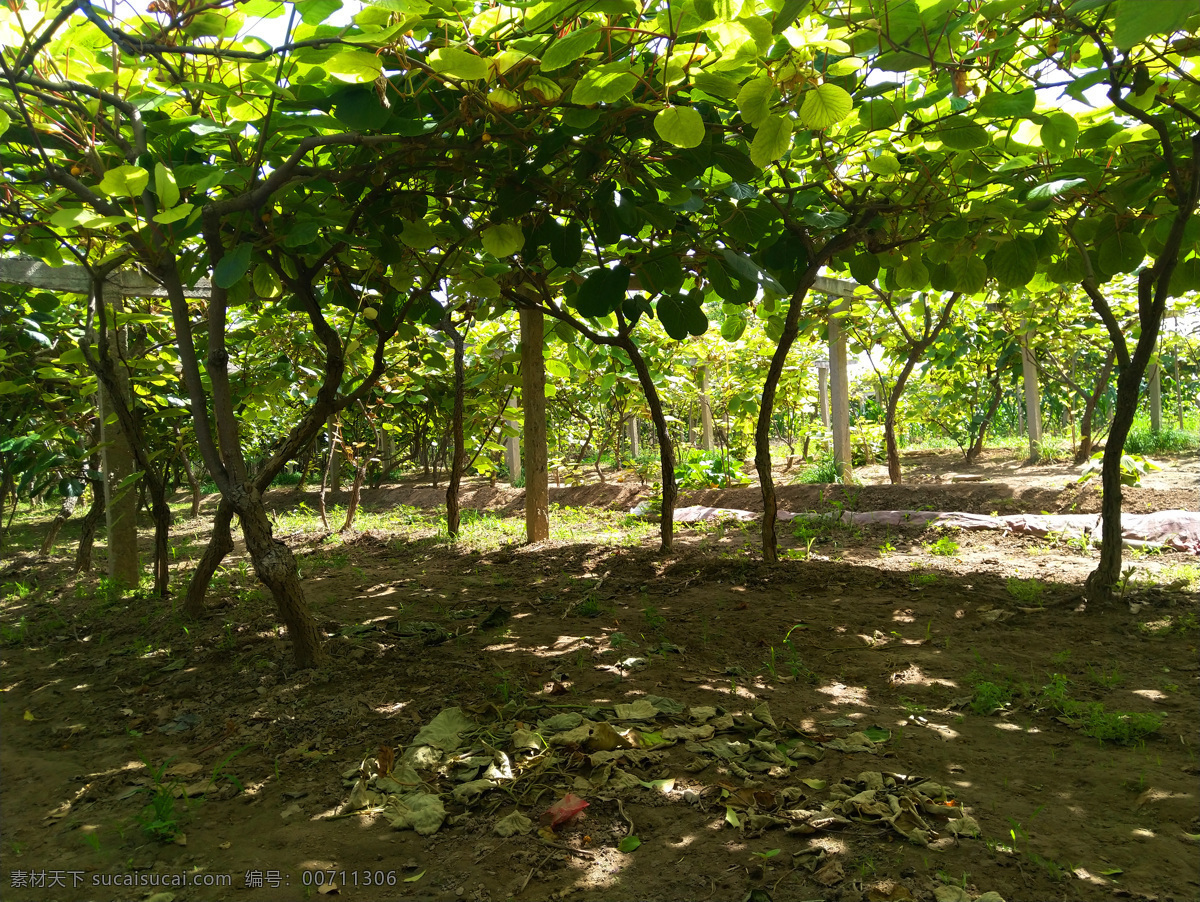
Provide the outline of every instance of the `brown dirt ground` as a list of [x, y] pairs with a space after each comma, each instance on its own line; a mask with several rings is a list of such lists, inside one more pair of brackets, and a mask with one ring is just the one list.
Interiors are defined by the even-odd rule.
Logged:
[[[94, 577], [71, 578], [69, 531], [51, 559], [17, 563], [2, 580], [0, 681], [2, 854], [0, 899], [290, 900], [318, 895], [316, 874], [337, 870], [338, 897], [358, 899], [713, 899], [838, 900], [971, 899], [992, 890], [1007, 900], [1200, 898], [1198, 759], [1200, 560], [1179, 554], [1138, 555], [1123, 603], [1099, 612], [1081, 605], [1081, 584], [1096, 560], [1063, 542], [981, 533], [955, 533], [956, 553], [933, 555], [930, 536], [917, 531], [825, 529], [809, 549], [784, 529], [785, 561], [768, 567], [758, 558], [756, 527], [680, 529], [676, 553], [660, 556], [655, 537], [610, 516], [609, 542], [558, 540], [540, 544], [449, 545], [421, 524], [329, 537], [309, 533], [286, 536], [305, 567], [310, 601], [331, 642], [333, 662], [316, 671], [295, 671], [271, 608], [238, 555], [230, 559], [203, 621], [188, 624], [154, 599], [105, 599]], [[376, 814], [333, 817], [350, 793], [341, 776], [382, 745], [402, 752], [439, 710], [458, 705], [477, 719], [533, 722], [558, 710], [627, 703], [648, 694], [740, 713], [766, 702], [782, 732], [815, 745], [873, 726], [889, 734], [875, 755], [832, 750], [780, 777], [764, 776], [750, 802], [769, 814], [786, 786], [803, 790], [805, 807], [819, 807], [830, 793], [798, 782], [854, 780], [864, 770], [933, 779], [983, 828], [980, 839], [941, 837], [922, 848], [879, 826], [859, 823], [814, 833], [739, 830], [725, 822], [728, 803], [746, 820], [744, 780], [720, 760], [695, 773], [681, 745], [629, 767], [642, 780], [675, 777], [673, 791], [593, 789], [585, 756], [563, 754], [552, 768], [484, 798], [431, 838], [395, 830]], [[958, 459], [947, 454], [905, 459], [912, 477], [904, 487], [783, 487], [784, 508], [820, 510], [838, 498], [860, 510], [907, 508], [1007, 512], [1096, 510], [1095, 489], [1078, 490], [1068, 467], [1023, 468], [1008, 455], [988, 455], [978, 469], [988, 483], [955, 483]], [[1072, 699], [1165, 717], [1160, 732], [1130, 746], [1099, 742], [1060, 718], [1038, 696], [1054, 673], [1069, 679]], [[174, 814], [187, 844], [155, 842], [142, 830], [152, 766], [178, 769], [161, 781], [170, 788], [219, 779]], [[1200, 506], [1195, 456], [1177, 460], [1126, 497], [1129, 511]], [[535, 818], [567, 790], [591, 804], [553, 837], [494, 835], [494, 820], [518, 808]], [[626, 509], [646, 492], [632, 481], [555, 489], [554, 503]], [[397, 484], [366, 495], [367, 510], [440, 506], [444, 490]], [[464, 506], [520, 514], [521, 492], [481, 484], [466, 491]], [[994, 716], [975, 713], [967, 702], [982, 679], [1017, 688], [1012, 705]], [[691, 493], [680, 502], [761, 508], [755, 489]], [[179, 579], [202, 546], [207, 525], [181, 523]], [[232, 888], [152, 887], [150, 878], [230, 875]], [[65, 889], [14, 886], [16, 873], [61, 873]], [[1008, 579], [1038, 580], [1040, 600], [1014, 598]], [[280, 885], [246, 889], [247, 872], [278, 872]], [[270, 500], [282, 512], [302, 499], [282, 489]], [[643, 845], [629, 854], [615, 848], [631, 828]], [[512, 616], [494, 629], [482, 623], [498, 605]], [[396, 886], [364, 886], [369, 872]]]

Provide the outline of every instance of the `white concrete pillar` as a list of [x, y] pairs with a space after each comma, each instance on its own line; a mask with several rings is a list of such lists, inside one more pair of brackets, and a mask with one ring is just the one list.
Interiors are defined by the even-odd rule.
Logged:
[[1027, 430], [1029, 439], [1029, 459], [1031, 463], [1040, 460], [1042, 439], [1042, 427], [1040, 413], [1040, 392], [1036, 361], [1029, 347], [1029, 337], [1028, 324], [1023, 322], [1023, 334], [1021, 340], [1021, 349]]
[[[521, 444], [521, 436], [519, 432], [519, 423], [512, 419], [506, 419], [507, 424], [512, 428], [518, 430], [518, 434], [509, 436], [503, 441], [506, 449], [505, 459], [510, 475], [510, 485], [514, 486], [520, 481], [522, 473]], [[511, 394], [508, 403], [508, 408], [516, 408], [516, 403]]]
[[852, 454], [849, 425], [849, 388], [846, 332], [836, 314], [848, 312], [850, 302], [847, 298], [832, 309], [829, 324], [830, 398], [830, 413], [833, 441], [833, 457], [840, 479], [845, 485], [852, 482]]
[[630, 416], [627, 421], [627, 432], [630, 444], [630, 454], [631, 458], [636, 458], [640, 452], [640, 445], [638, 427], [638, 422], [636, 416]]
[[830, 422], [828, 391], [828, 367], [823, 365], [818, 365], [819, 414], [822, 424], [825, 428], [829, 428]]
[[1162, 429], [1161, 367], [1157, 352], [1150, 365], [1148, 392], [1149, 400], [1151, 428], [1152, 432], [1159, 433]]
[[709, 397], [710, 388], [708, 367], [703, 365], [700, 369], [701, 381], [701, 418], [702, 422], [701, 449], [710, 452], [714, 450], [713, 423], [710, 396]]

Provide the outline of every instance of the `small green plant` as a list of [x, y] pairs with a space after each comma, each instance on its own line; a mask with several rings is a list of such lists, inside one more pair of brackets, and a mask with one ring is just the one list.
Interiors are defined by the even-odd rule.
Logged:
[[761, 852], [754, 851], [750, 854], [759, 859], [764, 864], [772, 858], [778, 855], [782, 850], [778, 848], [773, 849]]
[[890, 554], [894, 553], [896, 549], [894, 545], [891, 541], [885, 541], [878, 546], [879, 554], [881, 558], [885, 558]]
[[727, 487], [749, 485], [750, 479], [742, 472], [740, 462], [725, 453], [692, 448], [684, 451], [677, 462], [675, 476], [680, 489], [728, 488]]
[[150, 784], [140, 790], [149, 796], [149, 801], [144, 807], [137, 820], [145, 834], [151, 839], [165, 843], [173, 842], [182, 834], [175, 793], [176, 783], [166, 779], [167, 771], [175, 758], [169, 758], [161, 766], [155, 766], [143, 758], [150, 775]]
[[929, 543], [925, 546], [928, 553], [939, 556], [953, 556], [959, 553], [960, 546], [954, 539], [947, 535], [943, 535], [933, 542]]
[[1123, 712], [1108, 712], [1102, 703], [1079, 701], [1070, 697], [1070, 681], [1063, 675], [1053, 674], [1041, 692], [1041, 700], [1065, 720], [1076, 725], [1083, 734], [1105, 742], [1128, 744], [1140, 742], [1160, 729], [1163, 721], [1160, 715], [1149, 713]]
[[1124, 445], [1125, 451], [1135, 454], [1176, 454], [1194, 450], [1200, 445], [1200, 436], [1193, 432], [1164, 425], [1157, 432], [1149, 428], [1149, 423], [1141, 421], [1130, 430]]
[[975, 684], [975, 693], [970, 704], [971, 709], [977, 714], [984, 715], [989, 715], [1008, 706], [1012, 702], [1013, 692], [1010, 687], [989, 681], [981, 681]]
[[494, 693], [503, 703], [507, 704], [513, 697], [516, 691], [511, 672], [506, 670], [497, 670], [495, 674], [498, 681], [494, 686]]
[[628, 638], [624, 632], [614, 632], [609, 635], [609, 643], [612, 649], [617, 650], [626, 645], [637, 645], [633, 641]]
[[1111, 668], [1107, 670], [1102, 667], [1098, 668], [1090, 666], [1087, 669], [1089, 679], [1096, 685], [1101, 688], [1110, 689], [1124, 682], [1125, 678], [1120, 671], [1118, 666], [1114, 664]]
[[602, 611], [601, 607], [594, 597], [589, 595], [577, 606], [576, 611], [579, 615], [587, 617], [597, 617]]
[[910, 574], [909, 581], [910, 585], [916, 588], [931, 586], [937, 583], [939, 579], [939, 574], [930, 572], [918, 572]]
[[1043, 585], [1037, 578], [1023, 579], [1015, 577], [1009, 577], [1006, 581], [1006, 588], [1009, 595], [1023, 605], [1039, 607], [1043, 605]]
[[818, 458], [802, 469], [793, 482], [800, 484], [833, 484], [839, 482], [841, 474], [832, 455], [828, 454]]
[[29, 626], [27, 617], [23, 615], [12, 625], [0, 623], [0, 642], [7, 644], [24, 644], [28, 631]]
[[[1161, 470], [1161, 466], [1149, 459], [1134, 453], [1123, 453], [1121, 460], [1121, 484], [1128, 486], [1137, 486], [1148, 472]], [[1096, 452], [1084, 467], [1077, 482], [1082, 485], [1103, 471], [1103, 460], [1104, 452]]]
[[1090, 557], [1091, 543], [1088, 537], [1081, 534], [1069, 537], [1066, 540], [1067, 547], [1083, 557]]
[[643, 610], [644, 617], [650, 630], [657, 633], [661, 633], [665, 629], [667, 622], [666, 618], [652, 605], [647, 605]]
[[234, 786], [238, 795], [246, 789], [241, 780], [229, 769], [229, 765], [232, 760], [251, 746], [245, 745], [222, 758], [214, 767], [210, 779], [210, 783], [215, 786], [222, 778]]

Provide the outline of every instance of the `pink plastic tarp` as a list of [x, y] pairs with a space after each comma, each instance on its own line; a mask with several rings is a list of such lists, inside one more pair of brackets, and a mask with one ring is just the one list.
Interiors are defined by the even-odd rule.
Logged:
[[[970, 513], [899, 510], [891, 511], [856, 512], [842, 511], [839, 519], [848, 525], [871, 525], [898, 526], [927, 523], [946, 528], [1001, 530], [1008, 533], [1046, 536], [1052, 533], [1068, 538], [1084, 536], [1098, 541], [1102, 528], [1102, 518], [1097, 514], [1070, 514], [1066, 515], [1028, 514], [997, 516]], [[1147, 542], [1200, 556], [1200, 513], [1180, 510], [1170, 510], [1146, 514], [1122, 514], [1122, 536], [1128, 542]], [[744, 522], [759, 520], [763, 514], [745, 510], [695, 506], [675, 509], [674, 519], [679, 523], [725, 520]], [[783, 521], [808, 516], [815, 518], [822, 516], [779, 511], [778, 518]]]

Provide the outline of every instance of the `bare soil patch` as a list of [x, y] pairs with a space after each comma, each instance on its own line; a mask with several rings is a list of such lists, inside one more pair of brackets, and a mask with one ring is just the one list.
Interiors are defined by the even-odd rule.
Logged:
[[[441, 505], [444, 489], [395, 485], [367, 495], [368, 529], [339, 538], [289, 531], [334, 657], [322, 670], [295, 672], [272, 610], [241, 558], [230, 558], [203, 621], [188, 624], [157, 599], [107, 596], [94, 579], [68, 579], [67, 533], [55, 558], [18, 565], [5, 578], [0, 696], [4, 899], [150, 899], [150, 879], [230, 877], [231, 887], [166, 886], [174, 900], [312, 898], [332, 878], [342, 899], [741, 899], [754, 889], [775, 900], [955, 899], [996, 891], [1005, 900], [1195, 899], [1200, 893], [1197, 740], [1200, 561], [1182, 554], [1136, 555], [1121, 605], [1092, 611], [1080, 604], [1082, 583], [1095, 562], [1084, 547], [994, 534], [821, 528], [811, 535], [784, 530], [785, 561], [768, 568], [757, 559], [757, 527], [732, 525], [681, 530], [676, 554], [660, 556], [653, 533], [616, 515], [558, 513], [559, 538], [535, 547], [471, 538], [448, 545], [426, 515], [387, 513]], [[392, 828], [384, 812], [345, 814], [354, 770], [387, 748], [400, 760], [439, 712], [456, 707], [480, 728], [462, 751], [489, 756], [522, 728], [552, 736], [547, 720], [564, 712], [645, 734], [715, 723], [713, 736], [628, 749], [610, 768], [587, 742], [567, 743], [469, 803], [453, 800], [454, 778], [422, 773], [429, 790], [443, 792], [448, 820], [432, 837]], [[1067, 488], [1068, 468], [1027, 482], [953, 483], [931, 463], [903, 487], [784, 487], [784, 507], [803, 510], [916, 508], [991, 512], [1095, 510], [1094, 489]], [[906, 839], [879, 814], [846, 817], [847, 794], [869, 792], [876, 773], [884, 783], [875, 800], [923, 785], [945, 812], [922, 810], [928, 845]], [[1172, 465], [1173, 477], [1128, 494], [1127, 510], [1200, 506], [1192, 458]], [[1158, 731], [1127, 744], [1096, 739], [1080, 711], [1097, 702], [1110, 712], [1160, 716]], [[626, 510], [649, 492], [634, 482], [552, 489], [555, 504]], [[488, 512], [478, 536], [520, 511], [521, 492], [485, 485], [469, 487], [463, 506]], [[569, 791], [590, 804], [547, 837], [537, 834], [538, 818]], [[203, 546], [208, 523], [194, 522], [175, 535], [180, 581]], [[693, 493], [680, 501], [755, 509], [757, 489]], [[679, 703], [645, 720], [619, 721], [617, 707], [656, 697]], [[534, 820], [530, 834], [498, 837], [495, 823], [517, 810]], [[797, 754], [764, 770], [736, 745]], [[148, 805], [162, 788], [195, 794], [156, 813]], [[979, 824], [979, 836], [955, 835], [949, 825], [965, 812]], [[284, 488], [271, 497], [281, 517], [303, 499]], [[992, 713], [979, 701], [986, 682], [1002, 694]], [[13, 885], [58, 873], [66, 886]], [[844, 823], [795, 814], [838, 810]], [[642, 841], [635, 851], [618, 850], [630, 832]], [[877, 739], [866, 751], [856, 733]]]

